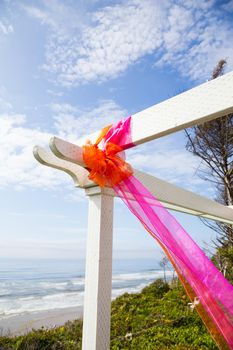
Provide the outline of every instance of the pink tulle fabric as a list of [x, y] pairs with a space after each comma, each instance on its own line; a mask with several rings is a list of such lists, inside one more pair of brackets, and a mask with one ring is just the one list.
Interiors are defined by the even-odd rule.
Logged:
[[[233, 349], [233, 286], [229, 283], [178, 222], [166, 209], [144, 186], [136, 177], [132, 175], [115, 186], [114, 190], [118, 196], [122, 199], [131, 211], [141, 222], [148, 231], [160, 244], [168, 254], [178, 274], [192, 292], [191, 295], [197, 300], [196, 307], [209, 330], [221, 349]], [[131, 117], [112, 126], [105, 136], [103, 142], [103, 149], [109, 141], [118, 145], [125, 149], [133, 146], [131, 139], [130, 124]], [[200, 309], [198, 305], [200, 302]]]

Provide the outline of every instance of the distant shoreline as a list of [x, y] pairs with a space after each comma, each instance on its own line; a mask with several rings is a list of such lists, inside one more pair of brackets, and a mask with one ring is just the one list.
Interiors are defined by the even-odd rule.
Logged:
[[82, 319], [83, 315], [83, 306], [79, 306], [77, 307], [73, 307], [58, 309], [49, 310], [38, 312], [34, 312], [26, 313], [19, 315], [12, 315], [6, 316], [2, 319], [0, 319], [0, 332], [2, 336], [12, 337], [16, 335], [22, 335], [27, 333], [33, 329], [38, 329], [42, 327], [47, 328], [52, 328], [56, 326], [60, 326], [69, 320], [72, 321], [76, 319]]

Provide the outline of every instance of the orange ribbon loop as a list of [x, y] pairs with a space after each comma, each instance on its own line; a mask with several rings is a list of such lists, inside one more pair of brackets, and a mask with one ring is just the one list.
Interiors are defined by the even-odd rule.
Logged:
[[127, 163], [119, 156], [116, 154], [122, 151], [121, 147], [108, 141], [104, 150], [98, 148], [98, 145], [104, 137], [111, 126], [103, 128], [100, 135], [94, 145], [89, 141], [83, 147], [83, 159], [87, 169], [90, 173], [88, 178], [90, 179], [102, 187], [107, 186], [113, 187], [123, 180], [131, 176], [133, 172], [131, 166]]

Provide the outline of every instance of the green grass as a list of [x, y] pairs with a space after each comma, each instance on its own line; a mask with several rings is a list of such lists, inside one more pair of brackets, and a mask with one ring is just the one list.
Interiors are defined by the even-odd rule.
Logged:
[[[169, 286], [161, 280], [157, 280], [142, 290], [142, 292], [137, 294], [124, 294], [112, 302], [111, 343], [111, 350], [125, 349], [145, 350], [160, 349], [166, 350], [171, 349], [178, 350], [184, 350], [188, 349], [193, 350], [218, 349], [206, 330], [196, 311], [191, 310], [188, 306], [189, 301], [179, 283]], [[68, 322], [63, 326], [48, 330], [44, 329], [34, 330], [24, 336], [19, 336], [11, 338], [7, 337], [0, 337], [0, 350], [40, 350], [44, 349], [53, 350], [76, 350], [81, 349], [82, 326], [82, 322], [78, 320], [72, 322]]]

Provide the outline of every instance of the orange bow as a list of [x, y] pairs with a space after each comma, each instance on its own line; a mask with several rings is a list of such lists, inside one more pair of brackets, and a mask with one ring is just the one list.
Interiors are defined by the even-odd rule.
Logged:
[[98, 145], [105, 135], [111, 126], [103, 128], [100, 135], [94, 145], [89, 141], [87, 141], [87, 144], [83, 146], [83, 159], [86, 166], [90, 173], [89, 178], [102, 187], [107, 186], [113, 187], [123, 180], [129, 177], [133, 172], [131, 166], [116, 154], [122, 151], [122, 148], [119, 146], [110, 142], [106, 144], [105, 150], [98, 149]]

